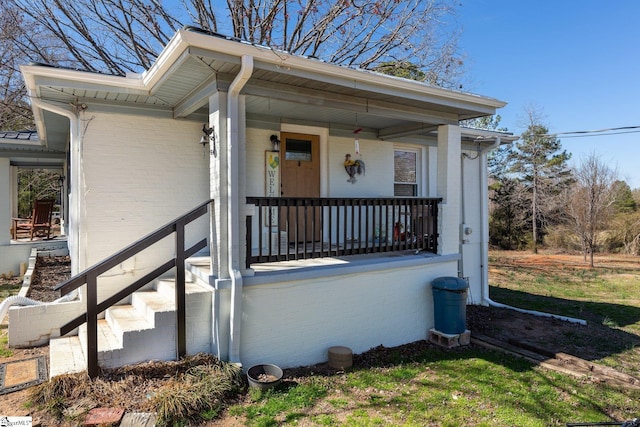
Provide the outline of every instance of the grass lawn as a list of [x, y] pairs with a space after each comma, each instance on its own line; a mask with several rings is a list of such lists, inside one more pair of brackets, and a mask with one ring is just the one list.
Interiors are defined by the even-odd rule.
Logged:
[[[549, 371], [508, 355], [474, 347], [461, 350], [446, 351], [426, 346], [422, 351], [405, 353], [399, 348], [370, 366], [355, 368], [345, 373], [331, 376], [313, 375], [295, 378], [295, 385], [265, 392], [252, 390], [244, 401], [230, 408], [224, 418], [234, 417], [241, 424], [253, 426], [296, 425], [359, 426], [396, 425], [413, 426], [563, 426], [570, 422], [600, 422], [629, 420], [640, 416], [640, 392], [636, 390], [623, 390]], [[592, 270], [585, 267], [580, 256], [532, 255], [521, 252], [490, 252], [491, 297], [496, 301], [524, 308], [583, 318], [640, 335], [640, 260], [636, 257], [596, 257], [596, 268]], [[639, 352], [632, 348], [599, 361], [614, 367], [623, 362], [640, 364]]]

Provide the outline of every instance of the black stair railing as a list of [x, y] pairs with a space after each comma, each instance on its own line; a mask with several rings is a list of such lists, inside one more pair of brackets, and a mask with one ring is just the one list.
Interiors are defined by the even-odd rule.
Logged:
[[[60, 328], [60, 335], [64, 336], [84, 323], [87, 322], [87, 372], [92, 379], [99, 374], [98, 357], [98, 315], [150, 282], [175, 267], [176, 271], [176, 285], [175, 289], [177, 325], [176, 338], [177, 359], [183, 357], [186, 353], [186, 327], [185, 260], [207, 246], [207, 238], [203, 239], [185, 250], [185, 229], [186, 225], [207, 213], [212, 200], [205, 202], [178, 218], [152, 232], [100, 262], [58, 285], [55, 289], [60, 291], [61, 295], [65, 295], [86, 284], [86, 311], [68, 322]], [[118, 292], [100, 302], [97, 301], [97, 280], [100, 275], [144, 250], [175, 233], [175, 256], [149, 273]]]

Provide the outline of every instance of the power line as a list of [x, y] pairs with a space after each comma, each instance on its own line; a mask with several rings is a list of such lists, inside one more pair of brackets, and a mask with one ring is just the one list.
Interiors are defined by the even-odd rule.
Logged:
[[[585, 134], [596, 133], [609, 132], [631, 130], [635, 130], [635, 132], [640, 132], [640, 126], [625, 126], [627, 127], [606, 128], [608, 129], [592, 130], [579, 131], [569, 132], [559, 132], [552, 135], [560, 135], [581, 134]], [[632, 133], [630, 132], [624, 132], [627, 133]]]
[[[633, 133], [640, 133], [640, 126], [626, 126], [624, 127], [620, 127], [610, 128], [595, 130], [590, 130], [567, 132], [561, 132], [545, 134], [535, 136], [550, 137], [556, 137], [561, 136], [564, 138], [575, 138], [586, 137], [605, 136], [626, 134]], [[519, 137], [522, 138], [522, 135]]]
[[640, 129], [636, 129], [638, 130], [631, 130], [623, 132], [616, 132], [595, 134], [586, 134], [566, 135], [562, 137], [564, 138], [571, 138], [592, 137], [598, 136], [617, 135], [635, 133], [639, 133]]

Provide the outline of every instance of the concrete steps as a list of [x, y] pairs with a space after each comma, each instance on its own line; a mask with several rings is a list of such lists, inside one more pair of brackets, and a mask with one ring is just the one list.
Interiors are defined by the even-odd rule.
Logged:
[[[174, 360], [176, 355], [175, 281], [171, 279], [159, 279], [153, 284], [153, 289], [137, 291], [131, 295], [129, 304], [113, 306], [106, 310], [104, 319], [98, 320], [98, 364], [103, 368], [112, 368], [152, 360]], [[186, 324], [187, 342], [187, 354], [211, 351], [211, 288], [193, 275], [194, 281], [185, 282], [187, 320]], [[50, 340], [50, 377], [68, 373], [86, 371], [86, 323], [78, 329], [78, 336], [63, 337]]]

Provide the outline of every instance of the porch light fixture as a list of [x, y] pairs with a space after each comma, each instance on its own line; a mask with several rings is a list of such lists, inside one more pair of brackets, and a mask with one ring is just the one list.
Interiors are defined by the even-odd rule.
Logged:
[[58, 188], [62, 188], [63, 184], [64, 184], [65, 176], [61, 174], [58, 178], [57, 180], [58, 184]]
[[215, 127], [209, 127], [204, 122], [202, 130], [204, 134], [200, 140], [200, 144], [204, 146], [208, 143], [210, 143], [210, 152], [215, 156], [217, 156], [216, 148], [216, 144]]
[[279, 151], [280, 149], [280, 142], [282, 142], [278, 139], [277, 135], [274, 134], [270, 136], [270, 141], [272, 145], [272, 151]]

